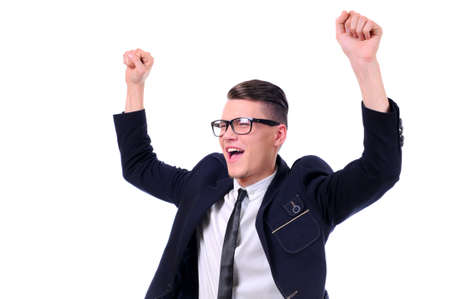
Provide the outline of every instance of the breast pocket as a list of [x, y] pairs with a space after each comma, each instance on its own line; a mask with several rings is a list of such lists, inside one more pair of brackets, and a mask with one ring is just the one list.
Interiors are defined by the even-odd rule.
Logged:
[[278, 209], [276, 208], [269, 211], [267, 221], [271, 230], [272, 235], [286, 252], [291, 253], [297, 253], [306, 248], [318, 239], [320, 235], [320, 229], [316, 219], [314, 217], [309, 209], [303, 206], [302, 202], [298, 202], [298, 205], [293, 203], [291, 212], [287, 214], [284, 208]]

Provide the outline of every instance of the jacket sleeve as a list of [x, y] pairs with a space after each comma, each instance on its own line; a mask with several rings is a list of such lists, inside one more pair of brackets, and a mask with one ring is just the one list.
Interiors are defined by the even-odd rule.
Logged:
[[151, 140], [147, 133], [147, 125], [145, 109], [126, 113], [114, 114], [113, 117], [121, 159], [122, 174], [126, 181], [143, 191], [156, 197], [179, 206], [182, 193], [192, 173], [192, 172], [185, 169], [168, 165], [158, 159], [151, 145]]
[[367, 108], [361, 100], [364, 131], [364, 150], [361, 157], [347, 164], [343, 169], [333, 172], [329, 166], [317, 156], [312, 165], [321, 165], [322, 170], [317, 171], [310, 183], [314, 190], [315, 196], [326, 220], [333, 226], [340, 223], [350, 216], [376, 201], [399, 180], [401, 170], [402, 154], [401, 149], [403, 142], [402, 127], [399, 108], [393, 100], [388, 98], [390, 104], [388, 112], [381, 112]]

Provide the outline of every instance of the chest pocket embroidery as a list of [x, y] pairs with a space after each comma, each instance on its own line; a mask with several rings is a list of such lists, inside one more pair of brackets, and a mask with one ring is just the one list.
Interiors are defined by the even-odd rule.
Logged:
[[284, 204], [283, 203], [283, 207], [290, 216], [297, 216], [298, 214], [299, 213], [303, 211], [304, 207], [304, 205], [300, 198], [299, 194], [296, 194], [296, 198]]
[[287, 200], [282, 206], [284, 211], [284, 216], [278, 215], [276, 225], [271, 226], [272, 234], [277, 240], [282, 248], [289, 253], [298, 253], [316, 241], [320, 235], [319, 225], [309, 209], [305, 208], [303, 203], [298, 194], [297, 194], [295, 198]]

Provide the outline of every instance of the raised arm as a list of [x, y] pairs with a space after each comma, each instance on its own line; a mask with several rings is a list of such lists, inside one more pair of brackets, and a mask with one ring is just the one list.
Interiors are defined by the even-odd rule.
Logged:
[[[399, 180], [402, 159], [401, 150], [403, 143], [402, 128], [399, 108], [393, 100], [387, 97], [382, 83], [380, 71], [376, 58], [376, 53], [382, 33], [381, 27], [374, 22], [352, 11], [348, 13], [344, 10], [336, 21], [336, 37], [344, 52], [349, 59], [359, 83], [363, 98], [361, 105], [364, 129], [364, 151], [361, 157], [349, 163], [342, 169], [334, 173], [326, 163], [317, 158], [311, 157], [305, 159], [301, 162], [304, 167], [311, 170], [307, 184], [310, 191], [314, 192], [325, 218], [333, 225], [338, 224], [354, 213], [371, 204], [379, 198]], [[323, 167], [316, 168], [317, 164]]]
[[153, 151], [150, 138], [147, 133], [147, 124], [143, 101], [145, 80], [149, 73], [153, 64], [153, 58], [150, 53], [139, 49], [124, 52], [123, 63], [127, 66], [126, 73], [127, 93], [125, 111], [119, 114], [114, 114], [113, 117], [117, 136], [117, 140], [121, 156], [121, 161], [123, 176], [128, 182], [140, 189], [156, 197], [174, 204], [178, 206], [185, 187], [190, 177], [192, 172], [184, 169], [168, 165], [158, 159], [156, 155]]

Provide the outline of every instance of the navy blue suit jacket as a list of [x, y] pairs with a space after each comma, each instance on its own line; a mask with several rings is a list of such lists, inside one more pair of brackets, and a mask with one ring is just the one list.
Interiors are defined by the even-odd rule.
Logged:
[[[349, 163], [341, 170], [334, 172], [326, 162], [314, 155], [305, 156], [295, 161], [290, 169], [281, 156], [277, 156], [278, 171], [267, 190], [256, 218], [256, 229], [267, 259], [276, 285], [285, 298], [304, 299], [328, 298], [325, 288], [326, 264], [324, 247], [330, 233], [335, 226], [356, 212], [371, 204], [378, 199], [399, 180], [401, 168], [401, 148], [403, 144], [402, 127], [398, 105], [389, 97], [390, 110], [385, 113], [369, 109], [361, 102], [364, 131], [364, 150], [361, 157]], [[198, 298], [198, 284], [197, 247], [195, 230], [210, 207], [233, 188], [233, 179], [229, 177], [225, 160], [222, 153], [213, 153], [205, 156], [191, 171], [165, 164], [157, 158], [148, 136], [145, 109], [136, 112], [113, 114], [124, 179], [139, 189], [176, 206], [177, 210], [170, 236], [159, 265], [145, 298]]]

